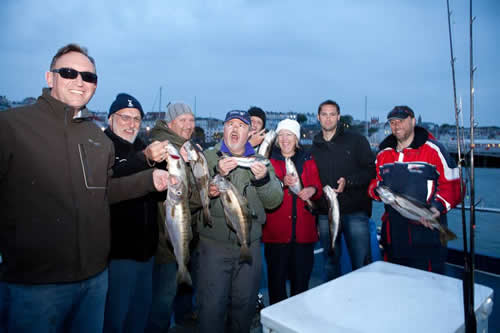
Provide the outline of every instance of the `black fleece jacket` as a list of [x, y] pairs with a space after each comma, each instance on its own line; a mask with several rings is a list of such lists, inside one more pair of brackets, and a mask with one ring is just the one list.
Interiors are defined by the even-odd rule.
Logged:
[[[322, 185], [330, 185], [333, 189], [338, 187], [337, 181], [343, 176], [346, 180], [346, 185], [344, 191], [338, 195], [341, 214], [347, 214], [362, 211], [366, 212], [370, 217], [372, 208], [371, 199], [368, 195], [367, 191], [370, 180], [375, 177], [375, 158], [373, 153], [366, 138], [358, 134], [347, 131], [342, 127], [338, 127], [336, 133], [329, 141], [325, 141], [321, 132], [314, 137], [311, 152], [317, 164]], [[327, 214], [326, 203], [322, 203], [320, 213]]]

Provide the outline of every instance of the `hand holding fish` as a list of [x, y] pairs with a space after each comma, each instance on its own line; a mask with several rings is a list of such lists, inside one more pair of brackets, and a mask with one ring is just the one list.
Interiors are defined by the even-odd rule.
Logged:
[[298, 197], [304, 201], [306, 201], [310, 199], [316, 192], [316, 188], [312, 186], [310, 186], [303, 188], [297, 195]]
[[284, 185], [290, 187], [294, 185], [299, 181], [298, 177], [291, 174], [286, 174], [283, 180], [284, 180]]
[[149, 161], [160, 162], [164, 161], [166, 159], [166, 155], [167, 151], [166, 147], [168, 144], [168, 140], [164, 140], [166, 141], [155, 141], [153, 142], [145, 148], [143, 152], [145, 156]]
[[346, 184], [346, 179], [344, 177], [340, 177], [337, 182], [338, 186], [335, 190], [334, 188], [333, 190], [338, 193], [342, 193], [344, 191]]
[[250, 168], [250, 169], [254, 175], [257, 180], [265, 177], [267, 173], [267, 168], [264, 164], [260, 162], [255, 162], [257, 163], [252, 164]]
[[[435, 228], [430, 221], [427, 220], [423, 217], [420, 218], [420, 223], [424, 226], [432, 230], [436, 229]], [[437, 208], [433, 207], [429, 207], [430, 211], [433, 213], [432, 218], [432, 219], [437, 220], [439, 221], [440, 213]]]
[[165, 170], [158, 169], [154, 169], [152, 176], [153, 176], [153, 181], [155, 189], [159, 192], [161, 192], [167, 189], [169, 181], [169, 173]]
[[230, 173], [229, 172], [236, 168], [238, 166], [237, 161], [233, 158], [231, 157], [227, 157], [222, 159], [218, 161], [218, 168], [219, 172], [222, 176], [226, 176]]
[[215, 184], [211, 184], [209, 185], [208, 196], [211, 198], [218, 197], [220, 194], [220, 192], [218, 188]]
[[262, 129], [261, 131], [257, 132], [254, 131], [250, 132], [250, 137], [248, 141], [253, 146], [251, 147], [255, 147], [259, 145], [263, 142], [266, 132], [265, 134], [266, 129]]

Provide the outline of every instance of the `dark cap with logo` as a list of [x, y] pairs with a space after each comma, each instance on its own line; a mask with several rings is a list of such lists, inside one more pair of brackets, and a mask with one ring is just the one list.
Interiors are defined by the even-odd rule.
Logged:
[[233, 111], [229, 111], [226, 115], [224, 122], [226, 122], [232, 119], [238, 119], [245, 123], [245, 124], [249, 125], [251, 124], [250, 117], [249, 113], [247, 111], [235, 110], [231, 110]]
[[406, 106], [396, 106], [388, 113], [387, 118], [388, 120], [395, 119], [405, 119], [409, 116], [413, 118], [414, 117], [414, 113], [412, 109], [410, 107]]
[[137, 99], [130, 95], [125, 93], [120, 93], [113, 102], [110, 107], [108, 117], [112, 115], [114, 113], [122, 109], [129, 108], [133, 108], [137, 109], [140, 113], [141, 114], [141, 118], [144, 118], [144, 113], [141, 105]]

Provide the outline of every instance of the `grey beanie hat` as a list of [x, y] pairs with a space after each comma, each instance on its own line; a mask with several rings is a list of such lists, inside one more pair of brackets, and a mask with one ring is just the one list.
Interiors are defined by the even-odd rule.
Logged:
[[168, 124], [179, 116], [183, 114], [187, 114], [188, 113], [194, 116], [193, 112], [192, 112], [190, 107], [187, 104], [180, 102], [179, 103], [169, 104], [167, 110], [166, 117], [165, 115], [165, 120]]

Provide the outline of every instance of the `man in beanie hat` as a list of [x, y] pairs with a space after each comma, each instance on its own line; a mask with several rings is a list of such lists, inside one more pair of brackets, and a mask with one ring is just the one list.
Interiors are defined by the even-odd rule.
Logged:
[[[138, 198], [110, 205], [111, 229], [111, 247], [109, 273], [109, 287], [105, 311], [104, 332], [144, 331], [149, 315], [152, 299], [152, 285], [153, 263], [158, 241], [158, 229], [156, 217], [156, 200], [152, 193]], [[146, 148], [146, 144], [137, 136], [144, 113], [139, 101], [129, 94], [119, 93], [109, 108], [108, 127], [104, 132], [113, 142], [115, 150], [115, 162], [113, 166], [113, 177], [117, 178], [131, 175], [144, 170], [151, 169], [152, 161], [161, 162], [164, 158], [164, 147], [167, 142], [157, 142]]]
[[[376, 163], [377, 176], [370, 182], [369, 193], [374, 200], [380, 200], [376, 190], [377, 186], [387, 186], [395, 192], [407, 195], [425, 205], [429, 205], [434, 213], [434, 218], [439, 220], [441, 224], [447, 225], [446, 213], [458, 204], [460, 200], [460, 182], [458, 169], [455, 161], [450, 155], [444, 146], [439, 142], [425, 129], [416, 125], [416, 120], [413, 110], [407, 106], [396, 106], [389, 112], [387, 117], [392, 131], [390, 135], [380, 143]], [[415, 268], [443, 274], [445, 262], [447, 255], [447, 247], [441, 244], [438, 230], [433, 230], [429, 222], [424, 220], [420, 223], [416, 223], [404, 217], [389, 205], [385, 205], [385, 213], [382, 226], [381, 242], [384, 247], [385, 259], [390, 262]]]
[[251, 128], [249, 141], [252, 146], [256, 151], [257, 149], [264, 139], [265, 135], [266, 115], [262, 109], [258, 107], [253, 106], [247, 111], [250, 116], [251, 124]]
[[94, 60], [86, 49], [76, 44], [69, 44], [60, 48], [53, 57], [45, 77], [48, 88], [44, 88], [35, 104], [0, 112], [0, 196], [2, 203], [0, 214], [0, 249], [2, 256], [0, 287], [2, 295], [0, 308], [9, 310], [0, 314], [0, 332], [102, 332], [108, 283], [108, 268], [111, 242], [109, 212], [110, 204], [142, 196], [150, 192], [163, 191], [166, 187], [169, 175], [165, 170], [149, 169], [126, 177], [112, 178], [112, 167], [115, 162], [113, 143], [92, 120], [92, 115], [86, 107], [96, 91], [98, 79]]
[[328, 185], [338, 193], [338, 197], [340, 209], [340, 227], [333, 253], [331, 256], [331, 245], [326, 204], [322, 205], [318, 223], [325, 264], [325, 282], [340, 276], [341, 239], [340, 234], [344, 235], [349, 253], [353, 271], [371, 262], [371, 254], [369, 224], [369, 217], [371, 216], [372, 202], [367, 193], [368, 186], [375, 173], [374, 157], [367, 139], [363, 136], [345, 129], [340, 120], [340, 106], [331, 99], [319, 104], [317, 117], [322, 130], [313, 138], [312, 153], [313, 157], [316, 161], [323, 186]]
[[210, 189], [211, 201], [211, 212], [213, 227], [200, 226], [200, 240], [196, 251], [199, 257], [197, 266], [198, 278], [199, 328], [201, 333], [216, 332], [224, 332], [226, 326], [225, 319], [228, 319], [229, 332], [237, 332], [248, 333], [256, 310], [257, 296], [260, 283], [262, 266], [260, 245], [261, 231], [266, 218], [265, 209], [274, 209], [281, 203], [283, 196], [281, 185], [275, 174], [271, 163], [267, 166], [259, 162], [255, 163], [249, 168], [239, 167], [234, 156], [251, 157], [257, 155], [248, 140], [251, 122], [249, 112], [237, 110], [227, 112], [224, 123], [223, 141], [205, 151], [205, 154], [211, 175], [219, 174], [231, 182], [239, 193], [247, 198], [249, 216], [248, 223], [251, 223], [249, 251], [252, 257], [251, 262], [240, 262], [240, 253], [241, 249], [236, 233], [227, 226], [224, 210], [217, 186], [213, 185]]
[[[146, 332], [162, 332], [168, 330], [177, 288], [176, 278], [177, 266], [174, 255], [171, 250], [172, 246], [165, 228], [165, 207], [163, 202], [158, 202], [158, 215], [159, 239], [155, 261], [153, 279], [153, 302]], [[158, 120], [151, 132], [151, 139], [157, 141], [167, 141], [179, 151], [183, 158], [187, 163], [187, 155], [182, 145], [191, 138], [195, 128], [195, 117], [188, 104], [178, 102], [168, 105], [164, 120]], [[198, 220], [202, 219], [200, 194], [193, 174], [189, 164], [186, 165], [190, 190], [189, 205], [191, 213], [191, 219], [193, 226], [193, 243], [190, 247], [194, 247], [197, 239], [196, 226]], [[183, 313], [175, 313], [175, 319], [178, 324], [183, 320], [196, 317], [192, 309], [192, 293], [186, 293], [184, 297], [181, 293], [176, 299], [181, 299], [187, 303], [186, 309], [175, 308]], [[193, 267], [196, 257], [192, 254], [189, 268]], [[163, 163], [158, 166], [164, 168], [168, 167]]]

